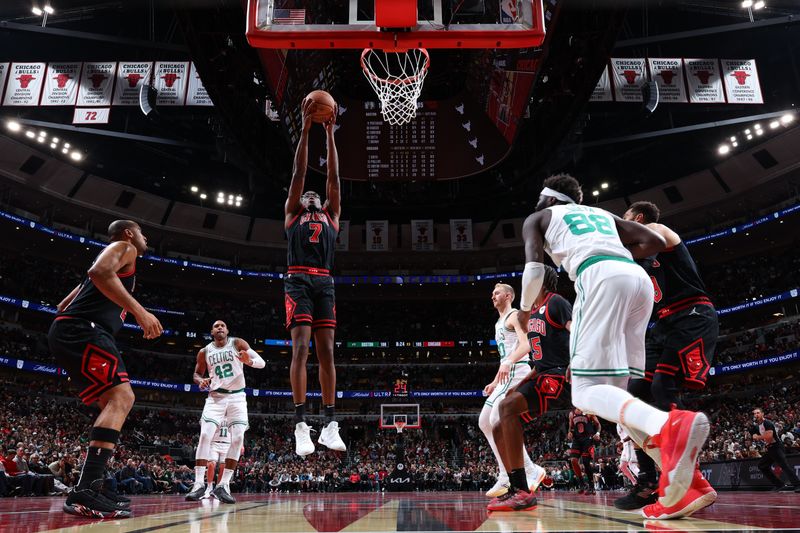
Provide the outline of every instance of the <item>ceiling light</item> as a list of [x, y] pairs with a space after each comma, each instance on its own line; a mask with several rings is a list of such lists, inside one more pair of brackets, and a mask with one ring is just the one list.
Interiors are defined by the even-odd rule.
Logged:
[[29, 138], [34, 138], [36, 133], [30, 130], [29, 130], [24, 134]]
[[228, 205], [233, 205], [234, 202], [233, 199], [229, 199], [228, 201]]
[[759, 129], [756, 132], [756, 134], [760, 136], [763, 135], [763, 130]]
[[776, 120], [771, 122], [770, 122], [769, 126], [771, 129], [775, 129], [779, 127], [780, 123], [780, 122]]
[[787, 113], [782, 116], [780, 120], [782, 124], [787, 124], [791, 122], [795, 119], [794, 114], [790, 113]]
[[237, 195], [235, 199], [237, 202], [241, 202], [242, 201], [242, 197], [241, 195]]
[[742, 4], [742, 8], [749, 8], [753, 6], [753, 0], [743, 0]]
[[593, 190], [592, 193], [592, 195], [596, 197], [600, 194], [598, 190]]
[[192, 191], [190, 192], [197, 193], [198, 191], [198, 187], [196, 186], [192, 186], [190, 190]]
[[50, 144], [50, 147], [53, 149], [57, 148], [57, 144], [53, 142], [53, 143]]
[[232, 201], [233, 199], [234, 201], [234, 196], [233, 194], [229, 194], [228, 197], [228, 199]]
[[755, 129], [761, 129], [760, 123], [756, 123], [754, 126]]
[[41, 136], [37, 138], [37, 141], [40, 143], [44, 143], [46, 140], [46, 138]]
[[71, 145], [68, 143], [64, 143], [64, 147], [66, 148], [70, 148]]
[[751, 134], [751, 130], [750, 129], [746, 129], [745, 132], [745, 134]]
[[52, 14], [54, 13], [54, 9], [49, 5], [45, 5], [43, 9], [45, 13]]
[[738, 142], [735, 142], [731, 143], [733, 147], [737, 147], [738, 146]]
[[718, 152], [721, 156], [722, 155], [729, 153], [730, 149], [730, 146], [726, 144], [723, 144], [718, 147]]
[[759, 0], [754, 3], [753, 8], [757, 10], [765, 7], [765, 3], [763, 0]]
[[735, 136], [731, 136], [733, 137], [730, 137], [730, 141], [732, 142], [736, 142], [736, 140], [737, 140]]
[[224, 197], [220, 196], [218, 196], [217, 199], [217, 203], [224, 203]]
[[59, 138], [57, 137], [53, 137], [52, 140], [52, 142], [57, 143], [59, 142]]
[[603, 182], [602, 184], [601, 182], [601, 188], [604, 189], [608, 189], [609, 185], [607, 182]]
[[66, 154], [70, 151], [66, 148], [63, 148], [62, 151], [62, 153]]
[[241, 202], [236, 202], [235, 205], [237, 207], [241, 207]]
[[76, 151], [72, 151], [70, 154], [71, 159], [73, 159], [75, 161], [79, 161], [83, 159], [83, 155], [80, 152]]
[[748, 134], [747, 136], [747, 140], [752, 140], [753, 136]]
[[21, 130], [21, 126], [19, 122], [15, 121], [8, 121], [6, 124], [8, 129], [13, 132], [17, 132]]
[[201, 193], [200, 196], [201, 199], [204, 200], [208, 197], [207, 196], [205, 193]]
[[40, 16], [43, 14], [43, 10], [38, 7], [34, 6], [32, 9], [32, 13], [35, 15]]

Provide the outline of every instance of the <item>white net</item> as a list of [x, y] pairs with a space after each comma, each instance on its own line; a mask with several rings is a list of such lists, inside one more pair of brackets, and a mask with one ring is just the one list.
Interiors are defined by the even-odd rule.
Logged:
[[420, 96], [423, 84], [430, 62], [427, 50], [423, 49], [414, 49], [398, 52], [378, 50], [368, 48], [363, 51], [361, 61], [365, 76], [375, 91], [381, 103], [381, 112], [385, 121], [393, 125], [399, 125], [407, 123], [416, 116], [417, 102]]

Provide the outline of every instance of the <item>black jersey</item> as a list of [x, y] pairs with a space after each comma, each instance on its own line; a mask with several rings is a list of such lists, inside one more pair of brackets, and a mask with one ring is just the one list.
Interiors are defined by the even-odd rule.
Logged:
[[655, 256], [641, 262], [654, 284], [655, 294], [654, 314], [661, 317], [671, 307], [695, 300], [700, 299], [711, 303], [704, 284], [700, 276], [696, 265], [684, 243], [682, 242], [675, 246], [669, 248]]
[[[335, 243], [339, 228], [326, 210], [313, 212], [305, 209], [289, 223], [286, 229], [288, 241], [288, 253], [287, 264], [291, 273], [295, 266], [294, 272], [301, 273], [302, 269], [312, 269], [312, 273], [326, 275], [332, 272]], [[302, 267], [301, 271], [296, 267]]]
[[[56, 316], [82, 318], [95, 323], [112, 334], [116, 334], [123, 325], [127, 311], [106, 297], [94, 284], [87, 274], [82, 281], [78, 294], [64, 310]], [[132, 294], [135, 287], [135, 268], [129, 272], [116, 274], [127, 291]]]
[[586, 413], [577, 414], [572, 410], [572, 419], [573, 435], [575, 439], [587, 438], [591, 438], [597, 431], [592, 421]]
[[566, 328], [566, 324], [572, 319], [572, 306], [567, 300], [555, 293], [548, 293], [542, 305], [537, 309], [532, 310], [528, 325], [528, 331], [527, 335], [531, 348], [531, 359], [537, 372], [543, 372], [550, 369], [559, 367], [566, 368], [570, 365], [569, 344], [569, 332]]

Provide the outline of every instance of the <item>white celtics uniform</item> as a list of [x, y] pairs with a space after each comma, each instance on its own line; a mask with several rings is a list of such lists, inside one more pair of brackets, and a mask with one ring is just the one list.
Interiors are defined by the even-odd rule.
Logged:
[[210, 460], [220, 463], [225, 461], [231, 443], [231, 439], [228, 426], [227, 421], [223, 421], [222, 425], [218, 427], [212, 440], [211, 451], [212, 455]]
[[[531, 371], [529, 362], [530, 358], [528, 353], [523, 358], [511, 367], [508, 381], [504, 384], [499, 384], [485, 402], [486, 405], [492, 408], [492, 423], [494, 423], [499, 415], [497, 413], [497, 406], [507, 393], [511, 389], [520, 383]], [[511, 355], [518, 345], [518, 341], [516, 330], [506, 328], [506, 320], [514, 313], [518, 311], [514, 309], [498, 319], [495, 325], [495, 340], [497, 344], [498, 353], [500, 357], [500, 363], [502, 363]]]
[[226, 420], [228, 428], [240, 424], [249, 427], [246, 399], [243, 365], [238, 356], [238, 352], [234, 345], [235, 337], [228, 337], [226, 344], [218, 348], [213, 341], [205, 347], [206, 364], [211, 378], [210, 391], [201, 416], [201, 421], [210, 422], [220, 428]]
[[653, 306], [654, 292], [652, 282], [641, 267], [633, 262], [631, 254], [621, 243], [613, 215], [602, 209], [574, 204], [550, 206], [552, 217], [545, 235], [545, 249], [557, 265], [564, 267], [575, 284], [577, 297], [573, 308], [573, 320], [570, 340], [571, 372], [573, 376], [596, 377], [644, 377], [645, 357], [645, 334]]

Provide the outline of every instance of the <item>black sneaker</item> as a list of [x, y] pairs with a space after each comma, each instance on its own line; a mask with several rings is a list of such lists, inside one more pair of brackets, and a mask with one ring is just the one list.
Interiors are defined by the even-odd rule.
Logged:
[[70, 492], [63, 507], [64, 512], [78, 516], [99, 519], [113, 518], [117, 519], [122, 518], [128, 518], [132, 516], [130, 509], [122, 507], [122, 505], [107, 498], [99, 491], [91, 488], [80, 490], [75, 489]]
[[102, 495], [113, 502], [120, 504], [120, 507], [129, 508], [130, 506], [131, 500], [128, 498], [119, 494], [119, 493], [112, 489], [108, 483], [104, 483], [102, 490], [100, 491]]
[[658, 486], [657, 482], [638, 481], [627, 495], [615, 500], [614, 505], [617, 509], [624, 510], [635, 510], [640, 509], [647, 505], [658, 502]]
[[199, 488], [192, 491], [188, 493], [185, 497], [185, 501], [199, 501], [200, 499], [205, 493], [206, 486], [203, 483]]
[[235, 504], [236, 502], [235, 498], [231, 496], [227, 489], [225, 485], [219, 484], [211, 493], [219, 500], [224, 503], [231, 504]]

